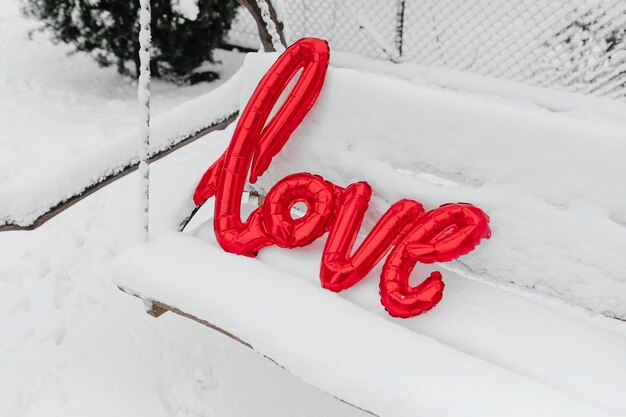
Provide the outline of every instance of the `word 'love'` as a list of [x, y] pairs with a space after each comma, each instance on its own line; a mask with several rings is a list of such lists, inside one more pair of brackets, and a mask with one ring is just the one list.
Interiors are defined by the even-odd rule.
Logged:
[[[441, 274], [435, 271], [416, 287], [409, 286], [409, 276], [417, 262], [426, 263], [450, 261], [473, 250], [483, 238], [489, 238], [488, 216], [480, 209], [467, 203], [447, 204], [427, 212], [418, 201], [405, 199], [395, 203], [387, 210], [358, 248], [352, 253], [372, 192], [368, 183], [359, 182], [343, 188], [310, 173], [298, 173], [285, 177], [270, 190], [264, 202], [243, 223], [240, 216], [241, 200], [249, 171], [251, 184], [261, 176], [315, 103], [323, 85], [329, 60], [329, 49], [325, 40], [305, 38], [290, 46], [279, 58], [260, 82], [241, 116], [228, 149], [204, 174], [194, 193], [194, 203], [201, 206], [209, 197], [216, 196], [214, 225], [217, 241], [225, 251], [253, 257], [264, 247], [271, 245], [288, 248], [308, 245], [325, 233], [330, 232], [322, 256], [320, 274], [322, 286], [336, 292], [349, 288], [364, 278], [389, 251], [380, 279], [380, 292], [382, 304], [391, 315], [397, 317], [411, 317], [429, 310], [441, 300], [444, 287]], [[272, 109], [289, 82], [300, 69], [302, 74], [290, 94], [271, 120], [266, 123]], [[303, 217], [295, 219], [291, 216], [292, 207], [300, 201], [308, 207]]]

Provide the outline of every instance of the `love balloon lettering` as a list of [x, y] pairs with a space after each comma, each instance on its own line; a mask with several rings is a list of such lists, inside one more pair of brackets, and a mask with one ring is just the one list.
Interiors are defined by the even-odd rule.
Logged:
[[[264, 247], [274, 245], [285, 248], [301, 247], [311, 243], [325, 233], [329, 232], [321, 260], [320, 279], [323, 287], [336, 292], [347, 289], [363, 279], [389, 251], [380, 279], [380, 293], [382, 304], [391, 316], [404, 318], [418, 315], [432, 308], [441, 300], [444, 287], [441, 274], [435, 271], [416, 287], [409, 284], [409, 277], [417, 262], [426, 263], [450, 261], [473, 250], [483, 238], [489, 238], [488, 216], [480, 209], [468, 203], [447, 204], [427, 212], [419, 202], [407, 199], [396, 202], [384, 214], [358, 248], [352, 253], [372, 192], [366, 181], [351, 184], [344, 188], [309, 173], [298, 173], [285, 177], [270, 190], [264, 202], [242, 223], [240, 211], [242, 196], [247, 179], [253, 184], [261, 176], [315, 103], [323, 85], [329, 60], [329, 49], [325, 40], [306, 38], [295, 43], [282, 54], [259, 83], [241, 116], [227, 150], [204, 174], [193, 195], [195, 205], [202, 205], [208, 198], [215, 196], [214, 228], [218, 243], [226, 252], [253, 257]], [[266, 123], [274, 106], [292, 78], [299, 70], [303, 70], [291, 93], [273, 117]], [[290, 212], [296, 203], [304, 203], [307, 209], [303, 217], [293, 219]]]

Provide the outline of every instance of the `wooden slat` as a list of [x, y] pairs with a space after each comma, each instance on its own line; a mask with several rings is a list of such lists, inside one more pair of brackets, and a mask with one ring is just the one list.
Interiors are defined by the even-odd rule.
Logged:
[[177, 308], [158, 301], [149, 301], [151, 304], [151, 308], [146, 312], [153, 317], [158, 317], [168, 311], [197, 322], [218, 332], [230, 338], [251, 349], [254, 349], [250, 344], [244, 341], [233, 334], [205, 320], [183, 311]]
[[[121, 291], [134, 296], [142, 300], [147, 307], [146, 313], [154, 317], [159, 317], [166, 312], [170, 311], [171, 312], [199, 323], [216, 331], [226, 336], [251, 349], [255, 350], [252, 345], [241, 339], [232, 333], [203, 319], [183, 311], [177, 308], [156, 300], [147, 300], [138, 295], [126, 291], [124, 288], [118, 287]], [[377, 417], [377, 415], [371, 412], [346, 401], [331, 394], [329, 395], [347, 405], [357, 409], [367, 414]], [[259, 352], [264, 357], [272, 362], [276, 365], [288, 371], [289, 370], [273, 359]]]

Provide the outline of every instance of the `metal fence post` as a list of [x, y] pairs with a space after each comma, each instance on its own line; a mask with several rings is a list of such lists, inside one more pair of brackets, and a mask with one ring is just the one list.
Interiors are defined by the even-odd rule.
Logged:
[[405, 0], [397, 0], [396, 28], [395, 39], [395, 43], [396, 49], [398, 53], [398, 56], [401, 60], [403, 53], [403, 32], [404, 24]]

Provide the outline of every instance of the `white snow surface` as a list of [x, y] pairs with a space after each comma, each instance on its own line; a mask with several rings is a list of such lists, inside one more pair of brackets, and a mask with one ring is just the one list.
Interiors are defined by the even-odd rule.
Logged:
[[199, 13], [198, 0], [172, 0], [171, 3], [173, 10], [181, 14], [185, 19], [193, 21], [196, 20]]
[[[390, 319], [382, 309], [378, 300], [377, 281], [374, 276], [345, 294], [349, 301], [319, 287], [317, 274], [322, 245], [291, 251], [268, 249], [256, 260], [224, 253], [213, 238], [212, 223], [208, 223], [196, 233], [204, 240], [180, 233], [164, 234], [150, 243], [134, 247], [116, 258], [114, 271], [118, 284], [130, 291], [151, 299], [159, 300], [229, 331], [306, 381], [351, 403], [382, 416], [445, 415], [482, 416], [618, 416], [626, 411], [623, 387], [626, 382], [626, 337], [554, 311], [536, 302], [448, 273], [445, 300], [432, 313], [408, 320]], [[419, 267], [413, 274], [427, 277], [427, 268]]]
[[141, 200], [138, 212], [143, 236], [147, 240], [149, 237], [149, 189], [150, 184], [149, 167], [151, 127], [150, 121], [151, 79], [150, 61], [151, 57], [151, 9], [149, 0], [140, 0], [140, 13], [139, 49], [140, 65], [138, 83], [138, 103], [142, 120], [139, 127], [138, 144], [138, 154], [139, 164], [138, 169], [141, 180], [140, 189]]
[[[493, 101], [351, 69], [330, 67], [319, 101], [256, 186], [264, 192], [286, 175], [296, 172], [312, 172], [342, 186], [364, 179], [373, 186], [374, 194], [368, 218], [370, 227], [390, 204], [402, 198], [413, 198], [431, 209], [447, 202], [470, 202], [484, 209], [490, 217], [493, 237], [451, 266], [466, 276], [478, 277], [499, 285], [514, 284], [610, 316], [626, 318], [626, 208], [623, 197], [626, 193], [626, 177], [622, 157], [626, 152], [624, 126], [591, 120], [582, 120], [536, 107], [521, 107], [510, 103]], [[275, 58], [276, 54], [248, 55], [243, 68], [242, 106]]]
[[[604, 105], [582, 98], [566, 108], [550, 90], [516, 89], [453, 73], [386, 65], [333, 53], [333, 62], [399, 77], [332, 68], [318, 104], [257, 186], [266, 189], [286, 173], [309, 170], [343, 185], [366, 178], [376, 191], [364, 232], [396, 198], [413, 197], [431, 208], [448, 201], [469, 201], [489, 212], [495, 235], [458, 263], [442, 265], [459, 272], [443, 271], [446, 288], [442, 303], [429, 313], [406, 321], [389, 318], [379, 303], [377, 286], [380, 266], [358, 285], [338, 295], [320, 289], [317, 275], [324, 237], [309, 247], [291, 251], [266, 247], [254, 261], [224, 253], [214, 245], [210, 201], [197, 215], [186, 234], [172, 233], [200, 175], [226, 147], [233, 129], [211, 134], [152, 165], [151, 223], [155, 241], [136, 247], [138, 174], [129, 175], [84, 200], [33, 232], [0, 232], [0, 416], [357, 416], [366, 414], [332, 398], [240, 344], [187, 319], [169, 313], [156, 320], [144, 314], [141, 301], [117, 291], [116, 282], [199, 315], [237, 334], [311, 384], [385, 415], [531, 415], [603, 416], [625, 415], [626, 333], [625, 323], [593, 313], [624, 316], [624, 253], [623, 173], [616, 168], [623, 151], [623, 122], [607, 120], [623, 107]], [[0, 7], [0, 63], [0, 213], [28, 222], [39, 210], [136, 155], [137, 128], [136, 83], [96, 64], [80, 53], [67, 58], [68, 48], [39, 35], [28, 41], [25, 31], [36, 25], [17, 15], [17, 1]], [[163, 82], [153, 82], [154, 137], [156, 147], [204, 126], [211, 112], [240, 108], [273, 57], [251, 55], [244, 69], [212, 96], [197, 97], [217, 86], [213, 83], [175, 89]], [[417, 282], [431, 270], [419, 265], [412, 277]], [[224, 62], [233, 72], [237, 58]], [[533, 103], [509, 97], [526, 95]], [[172, 113], [167, 111], [195, 97]]]
[[[137, 131], [141, 118], [137, 97], [137, 81], [119, 75], [114, 68], [100, 68], [90, 56], [80, 53], [67, 56], [72, 47], [52, 43], [47, 35], [35, 32], [30, 40], [27, 32], [39, 26], [37, 22], [23, 18], [19, 11], [19, 2], [11, 0], [0, 7], [0, 121], [0, 224], [7, 222], [25, 225], [52, 206], [133, 160], [137, 161]], [[173, 142], [221, 117], [226, 117], [238, 108], [237, 98], [223, 85], [224, 94], [203, 99], [198, 97], [225, 83], [240, 66], [241, 54], [217, 49], [215, 58], [222, 63], [205, 65], [200, 69], [217, 71], [223, 77], [220, 81], [183, 87], [157, 80], [152, 80], [153, 150], [169, 146]], [[201, 106], [186, 103], [196, 98], [202, 102]], [[167, 113], [181, 104], [179, 113]], [[230, 81], [237, 83], [236, 77]]]
[[[141, 301], [120, 292], [112, 279], [110, 264], [114, 255], [136, 241], [139, 177], [135, 172], [106, 187], [34, 231], [0, 233], [0, 417], [60, 417], [77, 416], [100, 417], [179, 417], [183, 416], [224, 417], [329, 416], [356, 417], [364, 414], [304, 383], [255, 352], [199, 324], [172, 314], [155, 319], [145, 314]], [[151, 166], [153, 230], [158, 231], [159, 209], [170, 209], [173, 201], [186, 197], [190, 191], [180, 186], [195, 182], [195, 176], [208, 162], [203, 157], [211, 140], [195, 142]]]
[[[139, 161], [138, 139], [140, 135], [139, 127], [105, 141], [67, 159], [63, 165], [43, 170], [23, 179], [0, 184], [0, 222], [22, 225], [29, 225], [39, 216], [55, 205], [76, 194], [103, 178], [120, 170], [131, 163]], [[237, 96], [239, 76], [235, 74], [225, 83], [216, 88], [212, 93], [199, 96], [184, 103], [169, 112], [153, 118], [151, 122], [150, 151], [151, 155], [168, 148], [190, 135], [227, 118], [238, 110]]]
[[276, 25], [272, 19], [270, 12], [269, 5], [266, 0], [255, 0], [261, 12], [261, 16], [271, 40], [274, 50], [281, 52], [285, 50], [285, 48], [280, 39], [277, 29]]
[[[318, 103], [257, 185], [265, 191], [286, 174], [301, 171], [313, 172], [342, 185], [364, 179], [372, 184], [375, 192], [366, 230], [390, 203], [402, 197], [416, 198], [430, 208], [449, 201], [469, 201], [489, 212], [494, 236], [459, 262], [434, 266], [452, 269], [443, 271], [446, 287], [443, 300], [433, 311], [408, 320], [391, 319], [380, 305], [378, 287], [379, 266], [358, 285], [337, 295], [320, 288], [318, 273], [324, 238], [308, 247], [292, 250], [265, 247], [255, 260], [224, 253], [214, 241], [210, 199], [183, 234], [171, 232], [179, 211], [172, 203], [153, 212], [158, 227], [154, 241], [127, 249], [114, 260], [113, 277], [127, 291], [171, 305], [233, 333], [307, 382], [342, 399], [383, 416], [442, 415], [486, 416], [519, 415], [609, 416], [626, 414], [626, 328], [623, 323], [590, 312], [621, 314], [624, 294], [619, 255], [621, 226], [605, 214], [619, 208], [618, 156], [623, 148], [616, 126], [589, 120], [583, 121], [537, 108], [526, 108], [351, 70], [331, 67]], [[199, 154], [186, 153], [175, 163], [193, 173], [192, 165], [209, 164], [227, 147], [233, 128], [211, 134]], [[276, 54], [248, 55], [242, 70], [242, 107]], [[180, 177], [173, 199], [190, 191], [203, 171]], [[585, 240], [585, 253], [577, 243], [595, 225], [595, 248]], [[415, 284], [433, 268], [419, 265], [412, 274]], [[605, 258], [603, 265], [585, 265], [580, 255]], [[520, 290], [506, 283], [511, 279], [526, 290]], [[161, 187], [159, 200], [171, 194]]]

